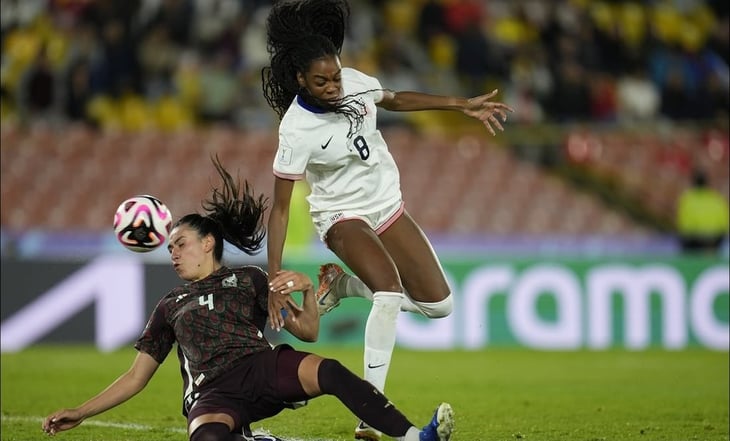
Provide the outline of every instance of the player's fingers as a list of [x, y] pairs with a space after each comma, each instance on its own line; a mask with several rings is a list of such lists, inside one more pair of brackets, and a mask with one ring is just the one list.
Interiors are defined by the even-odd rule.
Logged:
[[501, 131], [505, 131], [503, 127], [497, 118], [493, 115], [492, 114], [489, 118], [490, 122], [495, 126]]
[[493, 91], [483, 96], [487, 99], [489, 99], [493, 97], [498, 93], [498, 89], [494, 89]]
[[275, 305], [274, 306], [269, 308], [269, 321], [271, 329], [278, 330], [280, 329], [280, 307]]
[[304, 311], [303, 307], [302, 307], [296, 303], [293, 299], [288, 299], [287, 302], [289, 308], [296, 310], [300, 312]]
[[502, 122], [506, 122], [508, 116], [503, 109], [498, 109], [500, 110], [496, 110], [496, 114], [497, 113], [500, 115]]
[[57, 413], [47, 417], [44, 421], [42, 425], [43, 429], [53, 430], [55, 425], [60, 419], [60, 418]]
[[274, 313], [272, 317], [273, 317], [271, 321], [272, 325], [271, 324], [272, 329], [276, 330], [277, 332], [280, 331], [283, 326], [283, 321], [280, 310], [279, 312]]

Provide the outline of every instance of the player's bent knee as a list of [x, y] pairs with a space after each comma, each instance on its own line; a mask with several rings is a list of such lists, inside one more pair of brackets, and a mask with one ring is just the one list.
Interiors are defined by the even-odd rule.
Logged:
[[450, 293], [446, 298], [438, 302], [428, 302], [414, 301], [413, 303], [418, 306], [418, 307], [423, 314], [430, 318], [441, 318], [449, 316], [453, 310], [453, 297]]
[[234, 439], [228, 424], [217, 422], [213, 422], [211, 423], [206, 423], [199, 426], [190, 437], [190, 441], [230, 441]]
[[352, 374], [348, 369], [337, 360], [327, 358], [329, 359], [323, 359], [319, 366], [318, 373], [318, 381], [320, 390], [325, 394], [336, 395], [339, 388], [343, 386], [344, 383], [343, 378]]

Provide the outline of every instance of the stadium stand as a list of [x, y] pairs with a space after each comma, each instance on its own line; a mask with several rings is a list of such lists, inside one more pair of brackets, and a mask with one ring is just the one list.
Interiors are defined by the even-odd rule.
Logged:
[[[102, 231], [108, 228], [116, 205], [131, 194], [152, 193], [164, 200], [174, 213], [198, 209], [197, 201], [206, 194], [213, 178], [209, 164], [209, 155], [217, 154], [234, 167], [260, 191], [268, 195], [272, 185], [271, 163], [276, 144], [275, 135], [268, 131], [243, 133], [226, 126], [168, 134], [158, 131], [138, 133], [122, 132], [97, 132], [84, 126], [74, 126], [62, 131], [39, 127], [29, 131], [18, 128], [2, 130], [2, 227], [13, 230], [33, 229]], [[596, 196], [580, 190], [533, 164], [519, 160], [504, 147], [487, 143], [484, 137], [467, 136], [462, 139], [420, 134], [409, 130], [393, 129], [386, 131], [394, 155], [401, 168], [407, 206], [427, 231], [460, 233], [527, 234], [647, 234], [644, 227], [606, 205]]]
[[[425, 229], [438, 234], [552, 235], [645, 237], [672, 231], [676, 197], [688, 184], [689, 169], [699, 165], [708, 170], [711, 186], [728, 197], [728, 118], [729, 112], [728, 49], [729, 20], [726, 2], [621, 2], [560, 0], [552, 2], [401, 0], [385, 2], [352, 1], [353, 17], [342, 60], [383, 79], [384, 85], [463, 95], [499, 88], [499, 98], [517, 109], [504, 133], [493, 139], [461, 115], [423, 113], [404, 116], [382, 115], [383, 126], [401, 170], [407, 206]], [[177, 212], [193, 211], [210, 184], [209, 155], [217, 153], [263, 192], [270, 192], [276, 121], [260, 95], [260, 69], [267, 61], [262, 27], [269, 2], [257, 0], [217, 0], [218, 12], [207, 11], [211, 3], [194, 0], [159, 2], [37, 0], [3, 3], [1, 101], [1, 230], [107, 230], [116, 204], [131, 194], [153, 192]], [[45, 94], [30, 93], [29, 84], [40, 85]], [[570, 73], [572, 84], [565, 84], [562, 73]]]

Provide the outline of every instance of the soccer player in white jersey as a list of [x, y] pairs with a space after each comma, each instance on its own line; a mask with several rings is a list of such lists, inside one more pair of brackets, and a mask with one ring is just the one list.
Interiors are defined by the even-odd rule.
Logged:
[[[321, 312], [331, 309], [345, 296], [361, 296], [371, 299], [373, 303], [365, 328], [364, 378], [383, 392], [395, 342], [397, 313], [401, 310], [417, 312], [431, 318], [446, 317], [452, 310], [451, 292], [438, 259], [424, 233], [403, 207], [398, 169], [376, 124], [378, 107], [391, 111], [453, 110], [481, 120], [492, 135], [503, 128], [501, 124], [512, 109], [504, 104], [489, 101], [497, 92], [470, 98], [432, 95], [418, 92], [397, 92], [384, 88], [377, 79], [351, 68], [342, 68], [339, 57], [350, 10], [345, 0], [302, 0], [278, 2], [274, 5], [267, 20], [267, 40], [271, 64], [262, 71], [264, 97], [280, 118], [278, 149], [273, 164], [275, 179], [273, 202], [268, 223], [268, 270], [273, 274], [281, 268], [292, 190], [296, 180], [306, 179], [312, 191], [308, 198], [312, 218], [320, 238], [356, 275], [351, 276], [332, 263], [321, 268], [319, 298]], [[269, 323], [275, 328], [283, 327], [282, 309], [296, 309], [283, 295], [269, 297]], [[379, 441], [381, 434], [360, 421], [355, 432], [355, 439]]]

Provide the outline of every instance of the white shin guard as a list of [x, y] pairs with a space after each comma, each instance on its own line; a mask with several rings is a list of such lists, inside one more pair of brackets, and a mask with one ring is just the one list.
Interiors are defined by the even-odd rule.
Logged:
[[382, 392], [384, 388], [396, 338], [396, 331], [397, 317], [404, 298], [403, 293], [380, 291], [373, 294], [373, 304], [366, 323], [365, 332], [364, 371], [364, 378]]

